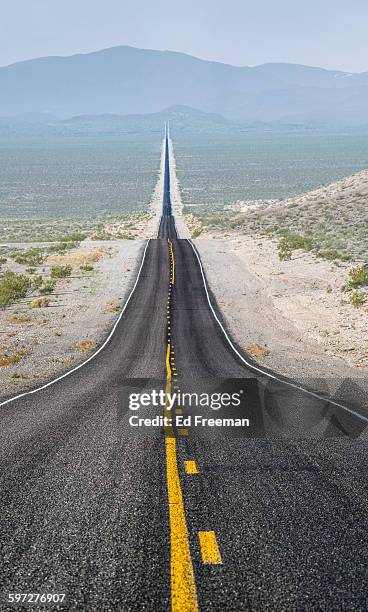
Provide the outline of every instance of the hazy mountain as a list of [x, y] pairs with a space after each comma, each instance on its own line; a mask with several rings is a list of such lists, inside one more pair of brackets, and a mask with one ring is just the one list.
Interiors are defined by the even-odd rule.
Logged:
[[82, 131], [121, 132], [148, 131], [155, 131], [162, 132], [165, 121], [169, 121], [171, 127], [175, 132], [182, 131], [222, 131], [237, 127], [239, 125], [226, 119], [220, 115], [206, 112], [184, 106], [174, 106], [157, 113], [120, 115], [116, 114], [84, 115], [75, 116], [64, 120], [60, 123], [66, 128]]
[[368, 73], [354, 74], [290, 64], [267, 64], [255, 67], [236, 67], [220, 63], [201, 60], [181, 53], [144, 50], [122, 46], [87, 54], [81, 54], [68, 57], [50, 57], [20, 62], [0, 69], [0, 116], [33, 113], [45, 113], [65, 117], [76, 115], [159, 113], [166, 107], [187, 106], [211, 113], [222, 115], [228, 119], [240, 121], [319, 121], [368, 122]]

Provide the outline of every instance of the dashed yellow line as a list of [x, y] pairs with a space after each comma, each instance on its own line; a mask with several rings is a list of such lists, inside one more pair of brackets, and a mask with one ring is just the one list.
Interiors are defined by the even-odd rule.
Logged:
[[185, 472], [188, 474], [195, 474], [199, 473], [196, 462], [193, 460], [186, 460], [184, 463], [185, 468]]
[[200, 531], [198, 533], [201, 551], [202, 561], [206, 564], [222, 564], [222, 559], [217, 542], [216, 536], [214, 531]]

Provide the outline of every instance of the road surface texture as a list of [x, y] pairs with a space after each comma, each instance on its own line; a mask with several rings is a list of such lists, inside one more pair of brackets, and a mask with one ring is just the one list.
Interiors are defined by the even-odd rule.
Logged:
[[[111, 339], [95, 357], [76, 371], [39, 391], [8, 402], [0, 407], [1, 515], [1, 610], [15, 610], [6, 600], [8, 593], [67, 592], [66, 603], [52, 608], [87, 611], [165, 611], [363, 610], [367, 610], [368, 524], [368, 451], [364, 436], [366, 417], [310, 394], [257, 369], [229, 342], [217, 307], [209, 291], [195, 248], [189, 241], [178, 239], [170, 201], [168, 138], [166, 134], [166, 170], [162, 217], [157, 239], [148, 241], [136, 286]], [[222, 428], [202, 429], [168, 426], [137, 431], [128, 423], [132, 413], [126, 400], [126, 388], [152, 389], [159, 384], [170, 394], [182, 388], [242, 388], [246, 395], [246, 412], [251, 418], [251, 431], [239, 437], [226, 434]], [[133, 414], [148, 416], [150, 408], [143, 408]], [[28, 609], [44, 609], [40, 604]]]

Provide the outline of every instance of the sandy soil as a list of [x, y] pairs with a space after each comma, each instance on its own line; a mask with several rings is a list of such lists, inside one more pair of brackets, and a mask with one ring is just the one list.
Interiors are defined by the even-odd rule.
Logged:
[[[29, 297], [0, 311], [0, 397], [8, 396], [39, 383], [76, 365], [90, 355], [93, 350], [103, 341], [118, 316], [127, 295], [134, 281], [144, 242], [127, 240], [110, 241], [85, 241], [77, 248], [63, 255], [52, 255], [41, 267], [46, 269], [53, 265], [72, 265], [73, 269], [71, 277], [58, 280], [54, 292], [47, 298], [51, 300], [47, 307], [29, 308], [34, 296]], [[93, 271], [83, 273], [78, 266], [93, 262]], [[18, 362], [6, 365], [9, 360]]]
[[341, 285], [347, 278], [347, 272], [352, 264], [336, 264], [323, 260], [318, 260], [310, 254], [298, 251], [290, 261], [279, 261], [275, 242], [264, 238], [237, 235], [235, 231], [229, 231], [226, 240], [220, 240], [220, 232], [204, 231], [199, 239], [195, 241], [201, 256], [210, 286], [224, 315], [229, 328], [239, 345], [255, 357], [257, 361], [272, 368], [281, 373], [301, 380], [310, 377], [354, 377], [367, 378], [368, 368], [368, 307], [357, 309], [342, 300]]

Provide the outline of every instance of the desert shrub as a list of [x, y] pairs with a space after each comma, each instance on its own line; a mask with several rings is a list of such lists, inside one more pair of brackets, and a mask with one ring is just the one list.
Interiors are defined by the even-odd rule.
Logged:
[[33, 277], [31, 281], [30, 280], [32, 288], [36, 290], [40, 288], [43, 284], [43, 277], [40, 275], [36, 275], [38, 276]]
[[293, 250], [302, 249], [309, 251], [313, 248], [314, 244], [312, 238], [308, 236], [298, 234], [290, 233], [283, 236], [279, 239], [278, 248], [278, 255], [280, 260], [285, 260], [290, 259], [292, 254]]
[[80, 266], [80, 270], [84, 272], [90, 272], [94, 270], [94, 267], [92, 265], [88, 264], [85, 264]]
[[120, 233], [116, 235], [117, 240], [118, 239], [127, 240], [134, 240], [134, 235], [126, 233]]
[[14, 257], [14, 261], [19, 264], [23, 264], [33, 266], [42, 264], [45, 258], [45, 256], [41, 249], [36, 248], [32, 248], [26, 250], [22, 252], [18, 252]]
[[341, 259], [341, 254], [335, 249], [328, 249], [324, 250], [318, 250], [317, 254], [321, 257], [328, 260], [332, 261], [337, 259]]
[[120, 312], [121, 310], [121, 305], [115, 304], [111, 304], [107, 310], [104, 312], [109, 312], [113, 313]]
[[206, 215], [202, 215], [198, 216], [198, 219], [202, 225], [207, 226], [219, 224], [221, 220], [221, 218], [215, 215], [205, 214]]
[[7, 258], [2, 256], [0, 256], [0, 265], [2, 265], [6, 263], [7, 263]]
[[73, 248], [75, 248], [79, 246], [79, 242], [75, 241], [63, 241], [65, 242], [60, 242], [55, 244], [48, 247], [48, 252], [54, 254], [65, 254], [65, 252]]
[[278, 256], [281, 261], [287, 260], [291, 259], [292, 251], [288, 242], [286, 238], [282, 238], [279, 240], [278, 247]]
[[36, 272], [36, 268], [34, 267], [30, 267], [26, 268], [25, 272], [32, 275]]
[[47, 280], [49, 281], [45, 281], [41, 288], [40, 286], [39, 293], [42, 295], [47, 295], [53, 292], [53, 291], [55, 287], [55, 281], [51, 280]]
[[244, 221], [244, 215], [240, 215], [236, 216], [232, 219], [229, 220], [228, 225], [231, 229], [234, 229], [241, 226]]
[[102, 230], [97, 232], [91, 237], [91, 240], [93, 240], [100, 241], [98, 240], [105, 241], [112, 240], [113, 236], [107, 232], [106, 232]]
[[17, 300], [25, 297], [30, 288], [30, 281], [28, 277], [22, 274], [18, 274], [12, 271], [8, 271], [1, 275], [0, 276], [0, 306], [3, 307], [12, 303]]
[[367, 298], [366, 297], [363, 292], [355, 291], [353, 291], [350, 296], [349, 301], [353, 306], [358, 307], [364, 304], [365, 304]]
[[72, 267], [69, 265], [62, 266], [60, 265], [56, 265], [58, 266], [53, 266], [51, 269], [51, 277], [54, 278], [64, 278], [70, 276], [72, 271]]
[[200, 236], [203, 230], [203, 228], [201, 227], [196, 227], [192, 232], [192, 238], [198, 238], [198, 236]]
[[368, 266], [363, 265], [357, 266], [353, 268], [349, 271], [349, 287], [357, 287], [364, 286], [368, 285]]
[[60, 239], [61, 242], [71, 242], [76, 243], [85, 240], [87, 236], [86, 234], [79, 231], [75, 231], [65, 236]]

